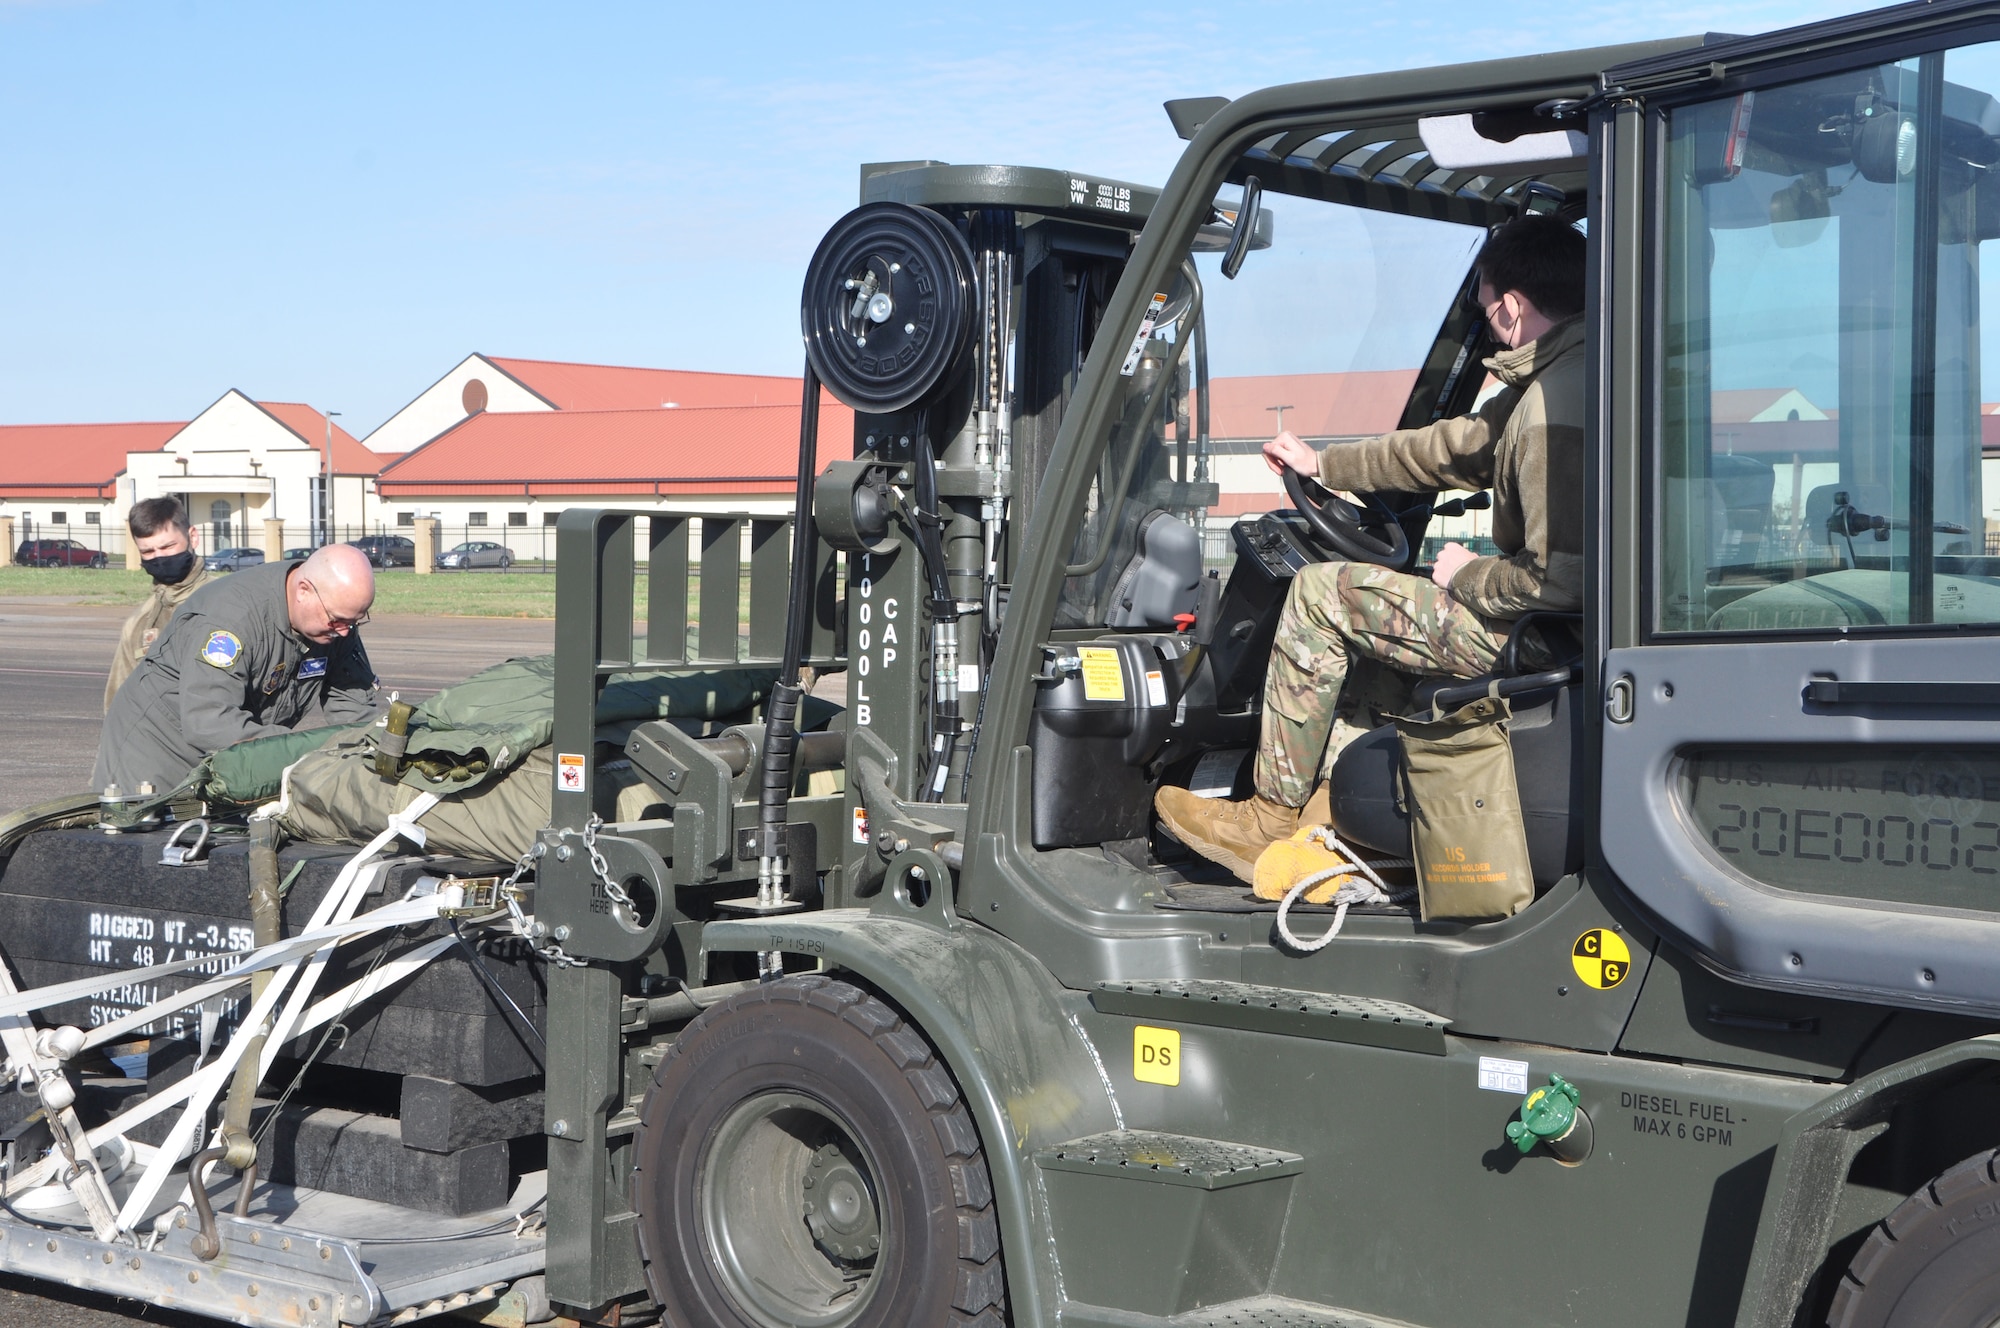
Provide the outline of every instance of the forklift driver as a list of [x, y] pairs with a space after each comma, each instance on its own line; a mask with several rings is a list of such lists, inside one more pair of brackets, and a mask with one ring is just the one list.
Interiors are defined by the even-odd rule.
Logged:
[[[1553, 217], [1529, 215], [1505, 224], [1488, 239], [1476, 259], [1478, 303], [1501, 350], [1484, 362], [1502, 387], [1473, 414], [1315, 452], [1287, 430], [1263, 446], [1271, 469], [1314, 475], [1329, 489], [1356, 491], [1493, 490], [1493, 538], [1501, 553], [1482, 557], [1454, 541], [1441, 548], [1429, 578], [1351, 562], [1309, 564], [1293, 580], [1280, 618], [1263, 693], [1262, 730], [1255, 761], [1253, 797], [1240, 801], [1205, 798], [1177, 785], [1160, 788], [1155, 805], [1164, 829], [1186, 846], [1250, 882], [1262, 850], [1295, 834], [1320, 770], [1345, 681], [1355, 660], [1370, 659], [1415, 675], [1476, 676], [1494, 666], [1513, 619], [1531, 611], [1576, 612], [1581, 604], [1585, 353], [1583, 327], [1585, 239], [1574, 227]], [[1533, 660], [1538, 643], [1526, 639], [1523, 654]]]

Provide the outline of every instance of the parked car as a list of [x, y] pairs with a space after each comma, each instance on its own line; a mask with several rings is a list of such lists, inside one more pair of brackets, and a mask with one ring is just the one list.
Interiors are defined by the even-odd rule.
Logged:
[[23, 541], [16, 550], [14, 562], [19, 565], [37, 567], [82, 566], [102, 568], [107, 565], [107, 556], [72, 539], [38, 539]]
[[248, 547], [231, 547], [218, 550], [206, 557], [205, 565], [209, 571], [233, 571], [263, 563], [266, 559], [262, 550]]
[[286, 560], [302, 560], [313, 554], [316, 550], [316, 546], [302, 546], [285, 549], [282, 556]]
[[408, 537], [389, 535], [371, 535], [348, 541], [351, 545], [362, 550], [374, 567], [381, 568], [400, 566], [415, 567], [415, 543]]
[[468, 541], [442, 553], [436, 559], [436, 566], [441, 569], [453, 568], [494, 567], [504, 570], [511, 566], [511, 552], [506, 545], [488, 541]]

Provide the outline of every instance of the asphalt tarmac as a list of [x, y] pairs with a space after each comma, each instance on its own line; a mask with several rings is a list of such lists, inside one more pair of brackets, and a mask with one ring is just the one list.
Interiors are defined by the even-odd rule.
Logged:
[[[102, 696], [110, 658], [129, 607], [67, 604], [45, 598], [0, 597], [0, 813], [87, 788], [102, 725]], [[362, 633], [384, 688], [411, 698], [425, 697], [491, 664], [516, 656], [549, 652], [553, 647], [554, 624], [551, 620], [435, 618], [415, 615], [386, 615], [370, 621]], [[112, 1328], [141, 1323], [169, 1328], [211, 1328], [216, 1321], [18, 1278], [0, 1276], [0, 1328]]]
[[[0, 597], [0, 814], [87, 788], [102, 727], [102, 696], [111, 657], [129, 607], [68, 604], [46, 598]], [[363, 628], [364, 639], [384, 689], [412, 699], [427, 696], [503, 659], [553, 650], [553, 620], [446, 618], [417, 615], [382, 615]]]

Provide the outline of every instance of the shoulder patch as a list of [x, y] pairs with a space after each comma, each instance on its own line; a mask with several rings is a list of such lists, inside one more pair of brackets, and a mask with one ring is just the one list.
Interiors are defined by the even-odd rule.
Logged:
[[235, 635], [225, 630], [219, 630], [211, 633], [200, 653], [200, 659], [217, 668], [226, 669], [234, 663], [241, 649], [241, 642]]
[[325, 676], [328, 666], [328, 659], [322, 656], [306, 658], [299, 665], [298, 674], [299, 678], [304, 679], [316, 678]]

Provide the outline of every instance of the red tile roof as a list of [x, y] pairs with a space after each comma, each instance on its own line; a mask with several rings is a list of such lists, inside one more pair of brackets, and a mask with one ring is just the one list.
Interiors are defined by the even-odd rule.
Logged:
[[1415, 369], [1340, 373], [1219, 377], [1211, 381], [1210, 436], [1222, 439], [1268, 439], [1276, 434], [1278, 413], [1270, 408], [1284, 404], [1283, 425], [1302, 438], [1365, 436], [1391, 431], [1398, 425], [1416, 377]]
[[[256, 403], [316, 450], [325, 450], [327, 417], [321, 412], [302, 403], [260, 401]], [[336, 423], [332, 431], [334, 471], [340, 475], [376, 475], [384, 463], [384, 456], [368, 449]]]
[[609, 410], [658, 409], [670, 403], [683, 408], [798, 404], [802, 382], [796, 377], [703, 372], [546, 361], [484, 356], [487, 361], [560, 410]]
[[82, 500], [114, 498], [116, 478], [126, 470], [126, 453], [158, 450], [185, 425], [182, 421], [98, 424], [0, 425], [0, 498], [19, 500]]
[[[489, 412], [475, 415], [420, 448], [388, 461], [377, 484], [382, 497], [563, 494], [582, 493], [700, 496], [721, 493], [785, 494], [793, 491], [800, 413], [795, 402], [771, 405], [591, 411]], [[830, 401], [822, 410], [818, 436], [821, 461], [851, 456], [853, 414]]]

